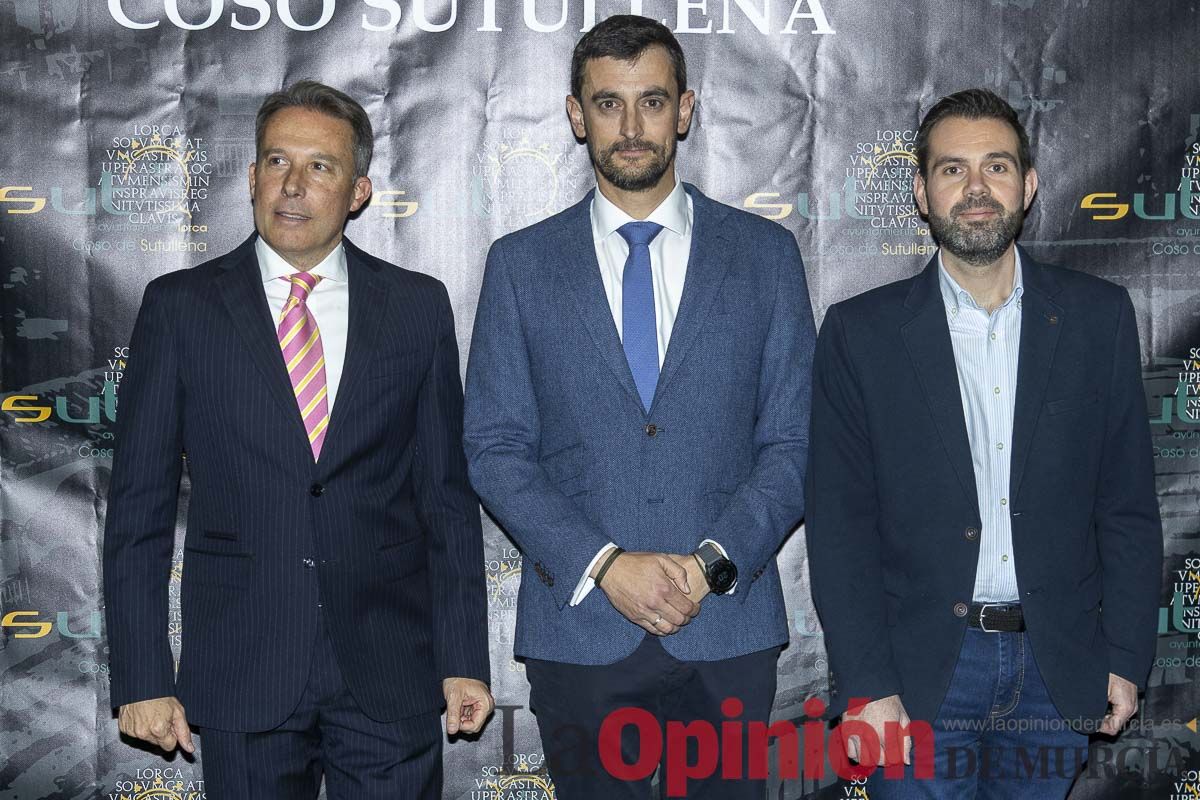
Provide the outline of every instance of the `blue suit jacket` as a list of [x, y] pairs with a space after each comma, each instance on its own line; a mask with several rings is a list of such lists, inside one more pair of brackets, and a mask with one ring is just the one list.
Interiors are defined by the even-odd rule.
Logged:
[[[976, 575], [980, 520], [970, 448], [935, 257], [921, 274], [836, 304], [823, 321], [815, 363], [807, 533], [813, 596], [824, 627], [836, 710], [852, 697], [878, 698], [898, 693], [913, 719], [933, 719], [948, 688], [967, 623], [953, 609], [971, 601]], [[1135, 314], [1125, 289], [1082, 273], [1037, 263], [1021, 251], [1024, 284], [1009, 497], [1017, 579], [1032, 647], [1053, 701], [1067, 720], [1093, 719], [1104, 713], [1109, 671], [1143, 685], [1154, 655], [1162, 545]]]
[[[443, 702], [440, 682], [445, 676], [489, 677], [483, 556], [477, 501], [469, 487], [461, 447], [461, 388], [451, 308], [444, 286], [433, 278], [389, 265], [345, 242], [349, 283], [348, 341], [343, 374], [321, 458], [314, 463], [271, 319], [251, 238], [227, 256], [155, 279], [147, 287], [133, 335], [128, 371], [120, 389], [120, 413], [104, 540], [104, 577], [113, 705], [176, 694], [193, 723], [228, 730], [261, 730], [276, 726], [292, 712], [305, 685], [318, 626], [323, 616], [347, 685], [365, 714], [386, 721], [438, 708]], [[182, 648], [177, 683], [168, 642], [168, 580], [184, 449], [191, 483], [182, 587]]]
[[564, 212], [497, 241], [489, 252], [467, 371], [465, 439], [472, 482], [487, 507], [521, 548], [528, 566], [520, 587], [515, 654], [577, 664], [607, 664], [631, 654], [646, 633], [621, 616], [598, 589], [574, 608], [567, 602], [596, 552], [610, 540], [630, 551], [691, 552], [707, 537], [719, 540], [741, 572], [736, 594], [705, 599], [699, 617], [662, 643], [669, 652], [686, 661], [723, 659], [786, 643], [788, 629], [774, 553], [802, 515], [814, 327], [801, 259], [794, 238], [777, 224], [715, 202], [688, 184], [694, 211], [692, 246], [682, 298], [651, 410], [644, 412], [604, 293], [588, 215], [592, 194]]

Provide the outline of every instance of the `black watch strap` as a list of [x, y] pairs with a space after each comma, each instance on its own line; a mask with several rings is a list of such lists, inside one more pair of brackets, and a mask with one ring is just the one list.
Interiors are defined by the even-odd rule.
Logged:
[[695, 551], [694, 555], [701, 565], [710, 590], [717, 594], [727, 594], [737, 582], [737, 571], [735, 566], [713, 542], [705, 542]]

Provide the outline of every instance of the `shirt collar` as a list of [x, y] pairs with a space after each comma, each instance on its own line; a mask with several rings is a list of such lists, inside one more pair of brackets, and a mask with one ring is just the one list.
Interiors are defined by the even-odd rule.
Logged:
[[[654, 210], [645, 220], [656, 223], [678, 235], [685, 236], [690, 232], [691, 222], [691, 200], [677, 175], [675, 185], [671, 192]], [[602, 239], [607, 238], [623, 225], [636, 220], [613, 203], [597, 188], [594, 194], [591, 212], [594, 226]]]
[[[289, 276], [299, 271], [272, 248], [259, 236], [254, 244], [262, 279], [264, 284], [276, 279]], [[321, 262], [307, 272], [337, 283], [344, 283], [347, 279], [346, 254], [343, 246], [340, 242]]]
[[[939, 283], [944, 303], [948, 313], [952, 316], [956, 316], [964, 307], [982, 310], [971, 295], [956, 282], [946, 269], [943, 262], [941, 248], [938, 249], [938, 259]], [[997, 310], [1004, 308], [1014, 303], [1020, 305], [1023, 289], [1023, 276], [1020, 252], [1019, 248], [1014, 248], [1014, 273], [1013, 288], [1008, 298]]]

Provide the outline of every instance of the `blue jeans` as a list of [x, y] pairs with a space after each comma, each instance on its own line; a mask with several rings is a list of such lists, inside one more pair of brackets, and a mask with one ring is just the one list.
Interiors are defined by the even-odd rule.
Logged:
[[880, 768], [867, 780], [868, 793], [872, 800], [907, 800], [911, 798], [971, 798], [1027, 800], [1062, 800], [1087, 758], [1087, 737], [1069, 728], [1053, 704], [1039, 671], [1026, 633], [988, 633], [968, 627], [947, 694], [932, 725], [934, 736], [934, 778], [916, 779], [908, 766], [903, 779], [887, 779]]

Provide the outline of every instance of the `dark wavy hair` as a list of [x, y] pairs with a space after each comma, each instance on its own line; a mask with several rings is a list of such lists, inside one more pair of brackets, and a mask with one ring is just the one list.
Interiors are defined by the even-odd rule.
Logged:
[[926, 114], [920, 124], [915, 139], [915, 153], [919, 172], [923, 178], [927, 176], [929, 137], [934, 126], [943, 119], [957, 117], [973, 120], [984, 119], [997, 119], [1009, 124], [1018, 136], [1018, 165], [1022, 174], [1033, 166], [1028, 135], [1011, 105], [992, 91], [985, 89], [968, 89], [951, 94], [940, 99]]
[[655, 46], [664, 48], [672, 64], [679, 96], [687, 90], [686, 64], [682, 49], [672, 32], [660, 22], [638, 15], [615, 15], [600, 22], [582, 37], [574, 48], [571, 63], [571, 93], [577, 99], [581, 99], [584, 70], [588, 60], [606, 57], [627, 61], [635, 60], [648, 49]]

